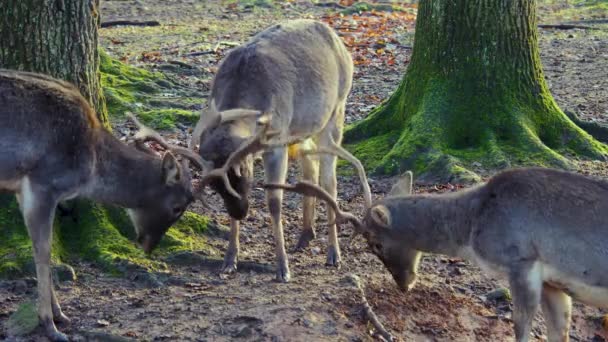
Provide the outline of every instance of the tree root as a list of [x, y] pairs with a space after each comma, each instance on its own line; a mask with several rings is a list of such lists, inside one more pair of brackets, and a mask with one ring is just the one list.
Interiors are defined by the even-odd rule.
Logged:
[[574, 112], [567, 110], [563, 111], [574, 123], [596, 139], [601, 142], [608, 144], [608, 126], [602, 125], [595, 122], [584, 121], [579, 118]]
[[360, 299], [362, 303], [364, 310], [365, 316], [373, 325], [377, 332], [384, 340], [389, 341], [396, 341], [396, 339], [382, 324], [370, 305], [366, 298], [364, 290], [362, 281], [358, 275], [352, 274], [347, 275], [347, 280], [351, 282], [353, 286], [355, 286], [359, 293]]

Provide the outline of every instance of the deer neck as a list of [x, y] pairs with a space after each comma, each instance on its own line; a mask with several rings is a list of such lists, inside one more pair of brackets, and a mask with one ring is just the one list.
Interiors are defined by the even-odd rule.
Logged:
[[161, 183], [161, 159], [152, 155], [144, 152], [121, 142], [108, 132], [100, 129], [96, 145], [96, 160], [90, 184], [87, 188], [85, 196], [97, 202], [122, 206], [128, 208], [138, 208], [146, 198], [150, 198], [150, 192], [156, 191]]
[[472, 222], [475, 217], [475, 201], [473, 201], [475, 191], [464, 191], [464, 192], [445, 195], [406, 197], [402, 199], [405, 203], [398, 205], [392, 210], [399, 220], [391, 224], [397, 229], [403, 244], [409, 245], [413, 248], [424, 252], [455, 256], [459, 256], [464, 248], [469, 244]]

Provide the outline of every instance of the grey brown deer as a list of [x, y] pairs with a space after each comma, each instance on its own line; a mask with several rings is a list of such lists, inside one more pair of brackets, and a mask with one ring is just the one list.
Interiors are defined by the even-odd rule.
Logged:
[[[346, 98], [351, 89], [353, 66], [351, 57], [340, 38], [325, 24], [310, 20], [295, 20], [272, 26], [256, 35], [247, 43], [231, 51], [222, 62], [213, 81], [208, 110], [203, 113], [193, 132], [190, 147], [198, 150], [208, 169], [201, 185], [211, 185], [222, 197], [231, 220], [230, 240], [223, 267], [224, 272], [236, 271], [239, 249], [239, 221], [247, 215], [249, 206], [248, 197], [253, 177], [253, 154], [262, 153], [265, 182], [280, 183], [285, 182], [288, 165], [288, 145], [297, 143], [303, 179], [320, 185], [335, 198], [337, 192], [336, 175], [336, 156], [325, 152], [330, 151], [356, 163], [356, 159], [340, 146], [344, 122]], [[290, 278], [281, 218], [282, 192], [279, 188], [265, 192], [275, 239], [277, 279], [286, 283]], [[315, 214], [314, 196], [303, 199], [303, 229], [296, 249], [305, 248], [316, 235], [313, 225]], [[327, 264], [337, 266], [341, 262], [336, 226], [332, 224], [329, 228]], [[366, 177], [360, 162], [357, 166], [360, 176]], [[369, 194], [369, 188], [364, 178], [364, 191]], [[312, 157], [311, 152], [324, 153], [319, 157]], [[331, 221], [334, 214], [330, 208], [327, 213]]]
[[[188, 169], [179, 163], [173, 153], [167, 151], [161, 158], [144, 149], [143, 141], [156, 139], [150, 130], [137, 132], [136, 147], [124, 144], [103, 128], [93, 110], [75, 87], [70, 84], [44, 75], [0, 69], [0, 189], [15, 193], [32, 242], [36, 269], [38, 293], [38, 315], [47, 335], [52, 341], [67, 341], [67, 336], [57, 330], [54, 321], [68, 323], [69, 319], [64, 315], [52, 285], [50, 266], [53, 216], [59, 202], [77, 197], [86, 198], [102, 203], [116, 204], [127, 208], [137, 234], [137, 240], [146, 252], [150, 252], [159, 241], [165, 232], [182, 214], [190, 202], [194, 200]], [[196, 155], [189, 149], [177, 147], [171, 151], [196, 159]]]
[[302, 182], [294, 185], [266, 184], [267, 189], [284, 189], [318, 197], [329, 203], [337, 213], [338, 222], [352, 222], [356, 231], [366, 238], [369, 248], [385, 265], [401, 289], [408, 290], [415, 284], [421, 252], [435, 253], [459, 257], [476, 262], [483, 270], [507, 277], [513, 296], [514, 309], [513, 316], [516, 341], [527, 341], [538, 305], [541, 304], [547, 327], [549, 341], [568, 341], [571, 312], [571, 298], [596, 307], [608, 308], [608, 266], [606, 262], [608, 230], [608, 182], [559, 170], [535, 168], [525, 168], [506, 171], [491, 178], [486, 184], [455, 193], [440, 195], [411, 195], [411, 174], [406, 175], [386, 198], [378, 200], [368, 207], [362, 220], [350, 213], [340, 211], [332, 196], [313, 184]]

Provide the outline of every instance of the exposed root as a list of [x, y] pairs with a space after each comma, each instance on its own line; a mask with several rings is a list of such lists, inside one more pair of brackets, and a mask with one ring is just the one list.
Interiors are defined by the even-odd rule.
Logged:
[[396, 341], [396, 339], [382, 324], [370, 305], [366, 298], [362, 281], [358, 275], [352, 274], [347, 275], [347, 280], [351, 282], [353, 286], [357, 288], [364, 310], [365, 316], [373, 325], [376, 330], [378, 335], [384, 340], [389, 341]]

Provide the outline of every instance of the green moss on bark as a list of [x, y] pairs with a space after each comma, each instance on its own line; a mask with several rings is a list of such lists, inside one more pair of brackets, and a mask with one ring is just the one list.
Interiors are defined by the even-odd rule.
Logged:
[[[180, 251], [205, 250], [210, 249], [205, 235], [209, 219], [187, 211], [180, 220], [169, 230], [156, 251], [149, 257], [133, 243], [134, 230], [124, 210], [114, 207], [103, 206], [87, 201], [78, 200], [69, 203], [69, 214], [58, 210], [54, 226], [54, 237], [52, 253], [54, 263], [70, 263], [77, 260], [83, 260], [95, 263], [102, 269], [113, 274], [121, 274], [129, 265], [151, 270], [164, 270], [167, 266], [159, 259]], [[3, 238], [0, 242], [0, 277], [12, 278], [35, 274], [31, 243], [16, 202], [13, 195], [1, 195], [0, 200], [0, 234]]]
[[[145, 123], [154, 129], [174, 129], [177, 123], [192, 125], [198, 120], [199, 114], [186, 108], [193, 108], [200, 104], [201, 100], [190, 97], [192, 93], [168, 79], [164, 74], [130, 66], [112, 58], [105, 52], [101, 50], [100, 59], [101, 81], [109, 113], [112, 119], [123, 119], [126, 112], [131, 112], [137, 115]], [[173, 94], [180, 97], [180, 102], [164, 100], [164, 94]]]
[[[537, 165], [551, 167], [570, 168], [572, 162], [564, 156], [573, 155], [602, 160], [608, 153], [608, 147], [595, 140], [566, 117], [553, 100], [543, 77], [537, 43], [534, 4], [529, 0], [518, 0], [514, 2], [485, 0], [445, 2], [436, 0], [427, 0], [420, 3], [413, 56], [406, 75], [394, 95], [364, 119], [348, 128], [345, 135], [345, 143], [373, 172], [381, 174], [396, 174], [408, 169], [414, 170], [424, 181], [476, 181], [480, 178], [472, 170], [472, 164], [481, 164], [484, 169], [496, 169], [519, 165]], [[486, 13], [475, 16], [481, 7]]]

